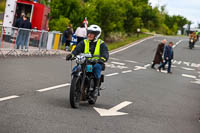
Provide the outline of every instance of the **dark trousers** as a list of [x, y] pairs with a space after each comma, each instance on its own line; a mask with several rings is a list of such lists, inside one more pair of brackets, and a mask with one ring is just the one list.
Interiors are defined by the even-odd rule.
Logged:
[[167, 60], [165, 58], [164, 63], [162, 63], [159, 67], [159, 69], [164, 68], [167, 63], [168, 63], [168, 73], [171, 72], [171, 59]]

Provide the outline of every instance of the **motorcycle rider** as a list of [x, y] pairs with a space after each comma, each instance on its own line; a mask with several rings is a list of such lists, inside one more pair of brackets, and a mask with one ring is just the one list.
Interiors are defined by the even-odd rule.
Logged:
[[95, 78], [95, 85], [96, 87], [93, 93], [93, 96], [97, 96], [99, 95], [98, 91], [100, 83], [101, 73], [101, 72], [104, 66], [104, 62], [105, 62], [108, 60], [109, 56], [108, 49], [106, 45], [103, 40], [99, 39], [99, 38], [101, 34], [101, 28], [97, 25], [90, 25], [87, 30], [87, 39], [82, 40], [77, 46], [72, 53], [66, 56], [66, 60], [70, 60], [71, 59], [77, 55], [78, 55], [81, 53], [87, 54], [91, 54], [100, 57], [92, 57], [99, 60], [98, 61], [93, 67], [93, 71]]
[[189, 40], [192, 39], [193, 39], [193, 47], [194, 47], [196, 40], [197, 42], [197, 37], [195, 32], [192, 32], [189, 36]]

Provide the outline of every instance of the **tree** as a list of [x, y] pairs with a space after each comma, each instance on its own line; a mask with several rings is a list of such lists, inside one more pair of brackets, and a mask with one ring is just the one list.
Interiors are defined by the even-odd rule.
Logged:
[[1, 0], [0, 3], [0, 12], [4, 12], [5, 8], [6, 0]]

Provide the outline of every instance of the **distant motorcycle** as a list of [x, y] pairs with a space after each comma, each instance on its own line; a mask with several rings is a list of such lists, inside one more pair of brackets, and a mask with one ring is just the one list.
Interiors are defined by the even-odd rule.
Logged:
[[[95, 82], [95, 78], [93, 72], [93, 65], [99, 60], [93, 60], [90, 58], [94, 57], [90, 54], [80, 54], [82, 55], [78, 55], [73, 59], [75, 59], [77, 64], [75, 68], [75, 69], [72, 70], [72, 77], [70, 89], [70, 103], [72, 108], [78, 108], [80, 103], [80, 101], [88, 101], [89, 104], [95, 104], [97, 99], [97, 96], [93, 96], [93, 92], [96, 86]], [[104, 76], [102, 73], [100, 84], [98, 88], [100, 88], [101, 83], [104, 82]], [[100, 91], [100, 90], [101, 89], [97, 90]]]
[[194, 46], [195, 42], [193, 38], [190, 38], [189, 41], [189, 47], [190, 49], [194, 48]]

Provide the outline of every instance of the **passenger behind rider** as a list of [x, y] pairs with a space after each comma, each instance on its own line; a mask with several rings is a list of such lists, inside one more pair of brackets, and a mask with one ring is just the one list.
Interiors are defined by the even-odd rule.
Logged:
[[100, 57], [92, 57], [94, 58], [98, 58], [99, 62], [96, 63], [93, 67], [93, 71], [95, 78], [95, 82], [96, 88], [94, 91], [94, 96], [97, 96], [98, 94], [99, 85], [100, 85], [101, 72], [104, 66], [104, 62], [105, 62], [108, 60], [109, 56], [108, 48], [107, 47], [103, 40], [99, 39], [99, 38], [101, 34], [101, 29], [99, 26], [95, 25], [91, 25], [88, 27], [87, 34], [87, 39], [85, 39], [78, 44], [74, 51], [72, 51], [72, 53], [66, 56], [66, 60], [70, 60], [71, 59], [77, 55], [78, 55], [81, 53], [87, 54], [91, 54]]

